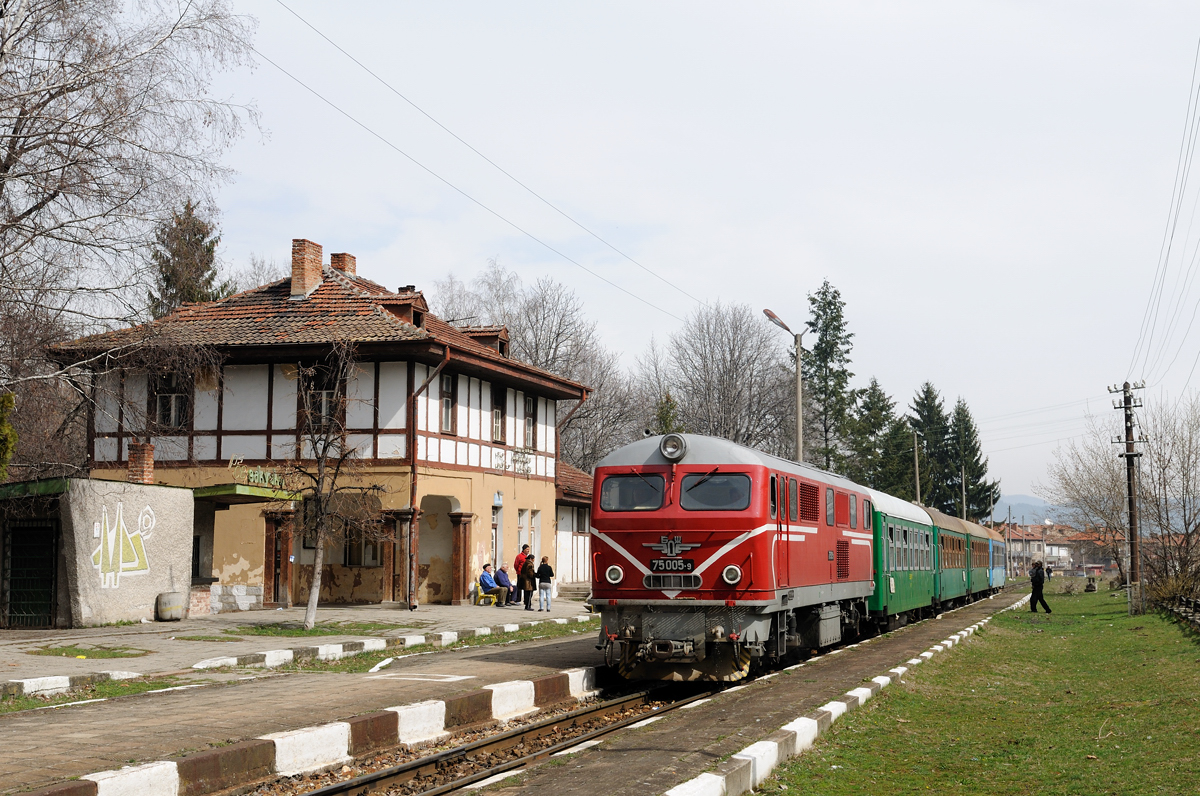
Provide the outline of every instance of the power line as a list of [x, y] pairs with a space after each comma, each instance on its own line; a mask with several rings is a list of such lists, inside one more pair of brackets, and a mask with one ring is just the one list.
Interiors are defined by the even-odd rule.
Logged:
[[684, 323], [684, 319], [643, 298], [592, 270], [496, 211], [416, 159], [376, 131], [331, 101], [255, 48], [252, 47], [253, 52], [331, 108], [427, 173], [474, 204], [543, 247], [598, 279], [636, 300], [660, 312]]
[[472, 152], [548, 207], [623, 258], [699, 304], [706, 305], [706, 302], [690, 293], [643, 264], [614, 245], [539, 193], [465, 140], [360, 61], [281, 0], [275, 0], [278, 4], [390, 91]]

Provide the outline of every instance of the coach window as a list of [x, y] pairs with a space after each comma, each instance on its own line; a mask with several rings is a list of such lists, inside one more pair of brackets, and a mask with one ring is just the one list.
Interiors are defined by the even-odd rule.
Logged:
[[888, 570], [895, 570], [895, 529], [893, 525], [888, 525], [887, 553]]
[[789, 520], [794, 523], [798, 521], [798, 483], [796, 479], [789, 479]]
[[628, 475], [614, 475], [606, 477], [602, 485], [600, 507], [604, 511], [618, 512], [637, 511], [651, 511], [659, 509], [663, 505], [664, 489], [664, 480], [662, 475], [655, 473], [635, 474]]
[[778, 509], [777, 504], [777, 478], [773, 474], [770, 478], [769, 487], [770, 517], [774, 519], [776, 518]]
[[908, 529], [903, 529], [903, 540], [902, 553], [903, 559], [902, 568], [906, 570], [911, 569], [911, 558], [910, 535]]
[[831, 488], [827, 488], [826, 495], [826, 516], [827, 525], [831, 527], [835, 526], [835, 503], [834, 490]]
[[[683, 476], [680, 492], [680, 505], [684, 510], [697, 511], [738, 511], [747, 509], [750, 503], [751, 487], [750, 476], [743, 474], [710, 474], [693, 473]], [[772, 517], [776, 514], [775, 480], [772, 476]]]

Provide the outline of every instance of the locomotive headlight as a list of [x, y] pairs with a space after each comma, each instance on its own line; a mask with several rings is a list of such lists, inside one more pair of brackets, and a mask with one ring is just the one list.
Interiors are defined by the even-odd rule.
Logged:
[[735, 585], [741, 581], [743, 574], [741, 568], [736, 565], [727, 565], [722, 572], [722, 579], [729, 585]]
[[681, 434], [675, 433], [671, 433], [664, 436], [660, 442], [660, 452], [663, 457], [672, 462], [678, 462], [686, 455], [687, 445], [685, 438]]
[[611, 584], [615, 585], [620, 583], [624, 577], [624, 570], [618, 565], [610, 565], [605, 572], [605, 579]]

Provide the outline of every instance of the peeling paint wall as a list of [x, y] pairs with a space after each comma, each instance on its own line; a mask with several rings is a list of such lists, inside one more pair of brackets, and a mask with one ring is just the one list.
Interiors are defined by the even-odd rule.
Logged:
[[452, 600], [453, 574], [451, 566], [454, 528], [449, 515], [455, 508], [450, 496], [430, 495], [421, 499], [418, 544], [418, 600], [422, 603], [450, 604]]

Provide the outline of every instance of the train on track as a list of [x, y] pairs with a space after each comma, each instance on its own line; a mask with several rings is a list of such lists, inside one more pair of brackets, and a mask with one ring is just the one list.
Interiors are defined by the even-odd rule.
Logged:
[[881, 493], [809, 465], [785, 460], [722, 439], [688, 434], [670, 434], [640, 440], [609, 453], [596, 468], [592, 512], [592, 609], [601, 613], [600, 647], [608, 664], [630, 679], [734, 681], [745, 677], [754, 665], [768, 665], [871, 632], [889, 630], [996, 592], [1005, 584], [1004, 538], [987, 528]]

